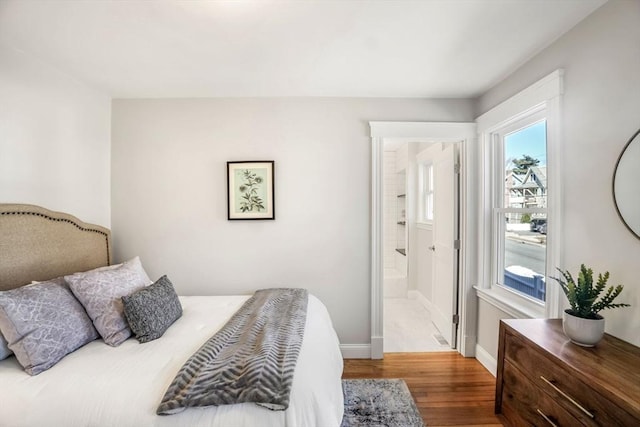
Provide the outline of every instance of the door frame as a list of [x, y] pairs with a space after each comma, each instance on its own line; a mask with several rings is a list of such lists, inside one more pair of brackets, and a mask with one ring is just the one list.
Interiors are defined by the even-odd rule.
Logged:
[[472, 358], [475, 354], [477, 301], [473, 287], [473, 282], [477, 276], [478, 257], [477, 224], [479, 201], [477, 197], [482, 185], [479, 167], [479, 152], [477, 140], [476, 124], [472, 122], [391, 122], [369, 121], [372, 145], [371, 168], [371, 336], [370, 359], [382, 359], [384, 350], [383, 321], [383, 244], [383, 160], [385, 139], [399, 139], [441, 142], [461, 142], [460, 165], [460, 238], [458, 312], [461, 316], [456, 347], [463, 356]]

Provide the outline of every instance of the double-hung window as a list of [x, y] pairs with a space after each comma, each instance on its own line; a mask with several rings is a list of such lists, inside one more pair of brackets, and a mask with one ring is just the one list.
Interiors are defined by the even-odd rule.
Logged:
[[540, 303], [544, 303], [546, 294], [546, 223], [548, 215], [547, 208], [546, 120], [543, 114], [538, 113], [526, 117], [502, 129], [492, 135], [493, 181], [492, 233], [494, 258], [492, 262], [493, 283]]
[[481, 265], [483, 285], [479, 287], [478, 295], [516, 317], [536, 317], [555, 316], [558, 309], [558, 289], [551, 286], [549, 278], [558, 262], [557, 226], [560, 221], [558, 180], [559, 174], [556, 165], [558, 161], [559, 111], [562, 73], [557, 71], [478, 118], [483, 155], [482, 166], [484, 181], [482, 199], [483, 221]]
[[419, 163], [418, 173], [419, 181], [419, 195], [418, 199], [419, 201], [418, 214], [419, 222], [424, 223], [430, 223], [433, 221], [434, 195], [433, 163]]

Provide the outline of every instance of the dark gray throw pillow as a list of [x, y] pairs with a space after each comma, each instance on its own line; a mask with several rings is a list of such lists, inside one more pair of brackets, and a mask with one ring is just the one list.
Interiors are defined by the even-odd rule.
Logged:
[[137, 340], [142, 343], [148, 342], [156, 339], [162, 336], [167, 329], [182, 315], [182, 308], [178, 297], [170, 280], [164, 275], [153, 284], [145, 288], [139, 290], [127, 296], [122, 297], [124, 308], [124, 312], [130, 328], [135, 335]]

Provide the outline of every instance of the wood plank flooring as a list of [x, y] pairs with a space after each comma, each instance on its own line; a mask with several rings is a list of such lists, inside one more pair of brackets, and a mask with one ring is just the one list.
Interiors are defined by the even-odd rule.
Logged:
[[495, 378], [474, 358], [466, 358], [455, 352], [434, 352], [430, 353], [385, 353], [383, 360], [345, 359], [343, 379], [360, 378], [401, 378], [405, 380], [418, 407], [425, 423], [428, 427], [447, 426], [468, 426], [501, 427], [502, 425], [494, 413]]

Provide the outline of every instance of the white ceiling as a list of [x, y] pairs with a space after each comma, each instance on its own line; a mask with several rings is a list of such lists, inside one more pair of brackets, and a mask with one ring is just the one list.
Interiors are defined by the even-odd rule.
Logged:
[[486, 91], [603, 4], [606, 0], [370, 0], [275, 1], [263, 0], [191, 1], [10, 0], [0, 0], [0, 43], [32, 55], [116, 97], [188, 97], [299, 96], [473, 98]]

